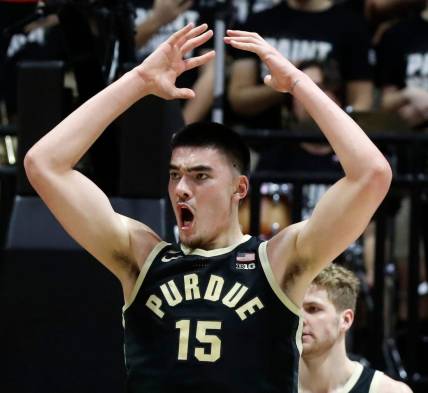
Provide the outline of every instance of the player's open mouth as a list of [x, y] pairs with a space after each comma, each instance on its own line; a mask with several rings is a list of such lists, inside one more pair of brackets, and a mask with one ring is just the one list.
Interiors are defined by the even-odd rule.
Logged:
[[180, 215], [181, 227], [183, 229], [189, 229], [191, 226], [193, 222], [194, 218], [194, 216], [192, 212], [187, 206], [183, 205], [182, 204], [179, 208]]

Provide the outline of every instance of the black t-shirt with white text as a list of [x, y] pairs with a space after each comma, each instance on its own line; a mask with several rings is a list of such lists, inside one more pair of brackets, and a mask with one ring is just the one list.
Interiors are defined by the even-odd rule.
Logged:
[[385, 33], [377, 49], [377, 81], [380, 86], [385, 86], [392, 85], [399, 88], [410, 87], [416, 87], [424, 89], [428, 91], [428, 21], [424, 20], [421, 16], [416, 16], [399, 22]]

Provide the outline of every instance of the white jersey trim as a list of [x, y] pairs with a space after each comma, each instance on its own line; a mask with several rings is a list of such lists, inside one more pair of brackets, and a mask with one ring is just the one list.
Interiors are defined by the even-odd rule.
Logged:
[[369, 393], [376, 393], [379, 391], [379, 387], [381, 382], [383, 373], [377, 370], [376, 370], [373, 376], [373, 378], [370, 386]]
[[144, 263], [138, 277], [133, 289], [129, 298], [125, 303], [121, 311], [124, 312], [131, 306], [135, 299], [140, 289], [149, 269], [157, 255], [167, 246], [171, 244], [164, 241], [162, 241], [156, 245], [149, 254]]
[[354, 362], [355, 366], [355, 368], [352, 374], [346, 383], [343, 388], [343, 393], [347, 393], [350, 392], [358, 381], [362, 373], [364, 368], [362, 364], [358, 362]]
[[189, 248], [182, 244], [180, 246], [182, 250], [185, 255], [196, 255], [206, 257], [210, 257], [222, 255], [228, 253], [241, 244], [249, 240], [252, 237], [249, 235], [244, 235], [239, 242], [230, 246], [223, 248], [208, 250], [198, 249], [200, 248], [193, 249]]

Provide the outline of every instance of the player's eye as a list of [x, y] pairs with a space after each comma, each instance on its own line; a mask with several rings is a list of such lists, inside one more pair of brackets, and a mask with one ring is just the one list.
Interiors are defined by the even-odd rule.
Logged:
[[205, 173], [197, 173], [196, 176], [195, 176], [197, 180], [206, 180], [208, 177], [209, 176]]
[[170, 179], [173, 180], [179, 180], [180, 176], [178, 172], [176, 171], [170, 171]]

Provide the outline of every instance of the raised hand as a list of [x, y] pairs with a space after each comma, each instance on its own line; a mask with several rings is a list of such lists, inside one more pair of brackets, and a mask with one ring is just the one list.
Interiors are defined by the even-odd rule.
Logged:
[[174, 85], [176, 80], [183, 72], [205, 64], [215, 56], [215, 51], [210, 51], [200, 56], [184, 59], [185, 55], [206, 42], [211, 38], [213, 34], [212, 30], [207, 30], [208, 26], [205, 24], [195, 27], [191, 24], [189, 24], [172, 35], [163, 43], [135, 69], [144, 81], [149, 94], [153, 94], [164, 99], [189, 99], [195, 96], [193, 90], [185, 88], [178, 88]]
[[264, 78], [264, 83], [274, 89], [280, 92], [292, 92], [294, 85], [298, 82], [301, 72], [278, 51], [264, 40], [259, 34], [251, 32], [235, 30], [227, 30], [227, 37], [224, 38], [225, 43], [229, 44], [235, 48], [255, 53], [266, 65], [271, 73]]

